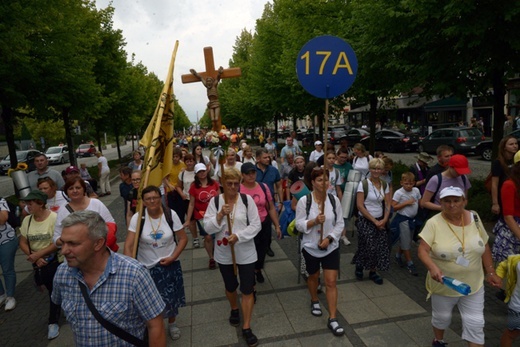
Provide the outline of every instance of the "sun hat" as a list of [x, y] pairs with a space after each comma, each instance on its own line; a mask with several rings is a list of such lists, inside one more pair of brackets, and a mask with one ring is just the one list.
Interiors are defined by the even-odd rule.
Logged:
[[432, 160], [433, 160], [433, 156], [432, 158], [428, 153], [424, 152], [420, 152], [419, 155], [415, 156], [415, 158], [422, 161], [426, 163]]
[[451, 167], [460, 175], [463, 175], [471, 173], [471, 171], [469, 168], [469, 163], [466, 157], [462, 155], [458, 154], [451, 156], [448, 165]]
[[442, 189], [440, 193], [439, 198], [442, 199], [449, 196], [463, 197], [465, 196], [464, 192], [461, 188], [452, 186], [450, 186]]
[[197, 164], [196, 164], [194, 169], [195, 173], [195, 174], [199, 172], [200, 171], [206, 171], [207, 169], [206, 165], [203, 163], [199, 163]]

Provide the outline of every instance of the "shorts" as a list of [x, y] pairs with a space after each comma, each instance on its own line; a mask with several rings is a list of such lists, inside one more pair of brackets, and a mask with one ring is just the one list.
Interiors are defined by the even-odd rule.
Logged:
[[329, 254], [323, 257], [319, 258], [315, 257], [311, 255], [303, 248], [302, 253], [305, 260], [307, 273], [311, 276], [320, 270], [320, 265], [325, 270], [339, 270], [339, 264], [340, 258], [339, 247], [333, 251]]
[[[238, 274], [240, 281], [240, 292], [245, 295], [249, 295], [254, 292], [255, 280], [255, 262], [250, 264], [237, 264]], [[219, 263], [219, 269], [221, 273], [222, 277], [224, 281], [226, 291], [231, 293], [235, 292], [239, 285], [237, 278], [234, 273], [233, 265], [225, 265]]]
[[520, 330], [520, 312], [512, 310], [513, 309], [508, 309], [507, 325], [507, 329], [512, 330]]

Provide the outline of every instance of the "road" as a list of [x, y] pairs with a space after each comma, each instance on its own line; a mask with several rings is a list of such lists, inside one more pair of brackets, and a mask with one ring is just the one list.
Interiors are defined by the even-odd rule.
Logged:
[[[14, 188], [11, 177], [6, 176], [0, 176], [0, 197], [6, 197], [14, 194]], [[104, 156], [109, 160], [118, 159], [117, 148], [113, 148], [109, 144], [108, 148], [103, 151]], [[97, 159], [94, 155], [93, 157], [82, 158], [78, 158], [78, 166], [82, 163], [86, 163], [87, 167], [96, 166], [97, 164]], [[132, 152], [132, 142], [128, 141], [126, 144], [121, 146], [121, 155], [124, 156]], [[69, 166], [71, 164], [67, 163], [66, 164], [52, 165], [50, 168], [59, 172], [60, 172]], [[137, 144], [135, 144], [135, 148], [137, 148]]]

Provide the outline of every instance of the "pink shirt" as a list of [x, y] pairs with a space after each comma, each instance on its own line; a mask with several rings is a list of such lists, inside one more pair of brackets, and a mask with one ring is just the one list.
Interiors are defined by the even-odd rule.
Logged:
[[254, 188], [250, 189], [241, 184], [240, 188], [240, 192], [248, 195], [252, 197], [256, 204], [261, 222], [265, 220], [268, 213], [268, 207], [266, 199], [266, 193], [269, 203], [274, 203], [269, 188], [264, 184], [265, 190], [265, 194], [260, 185], [264, 183], [259, 183]]

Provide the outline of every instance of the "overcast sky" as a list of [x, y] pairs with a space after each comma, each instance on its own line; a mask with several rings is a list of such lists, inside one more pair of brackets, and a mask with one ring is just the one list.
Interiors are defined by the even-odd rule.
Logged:
[[[188, 74], [191, 67], [200, 72], [205, 70], [203, 48], [207, 46], [213, 47], [215, 65], [216, 69], [221, 65], [226, 69], [232, 55], [234, 42], [243, 29], [254, 32], [256, 20], [261, 17], [266, 0], [113, 0], [112, 4], [115, 9], [113, 21], [115, 28], [122, 30], [126, 43], [125, 49], [129, 56], [134, 52], [136, 62], [141, 61], [150, 72], [154, 72], [161, 80], [165, 80], [176, 39], [179, 43], [174, 70], [174, 91], [179, 102], [191, 120], [196, 121], [198, 113], [200, 119], [204, 114], [207, 101], [206, 90], [201, 83], [181, 84], [181, 74]], [[110, 0], [96, 0], [97, 8], [106, 8]]]

